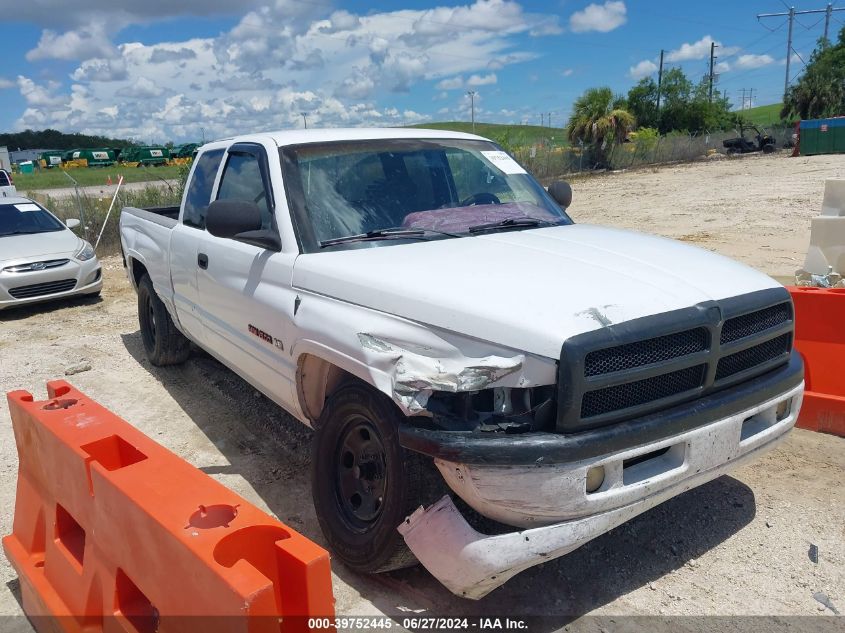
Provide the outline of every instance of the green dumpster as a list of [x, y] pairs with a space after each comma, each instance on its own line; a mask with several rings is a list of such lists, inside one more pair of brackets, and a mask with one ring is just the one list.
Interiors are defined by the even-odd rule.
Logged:
[[802, 120], [799, 125], [800, 155], [811, 155], [822, 154], [845, 153], [845, 117], [831, 117], [833, 118], [810, 120]]

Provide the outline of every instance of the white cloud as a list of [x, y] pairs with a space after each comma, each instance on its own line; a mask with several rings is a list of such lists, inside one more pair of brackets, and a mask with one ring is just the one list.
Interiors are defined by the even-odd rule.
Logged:
[[642, 60], [634, 66], [630, 67], [628, 74], [632, 79], [638, 80], [651, 75], [658, 70], [658, 65], [650, 60]]
[[602, 4], [591, 4], [583, 9], [572, 14], [569, 19], [570, 28], [576, 33], [593, 31], [604, 32], [609, 32], [625, 24], [627, 20], [627, 11], [625, 3], [620, 0], [608, 0]]
[[729, 62], [717, 62], [714, 68], [715, 72], [720, 73], [728, 72], [731, 70], [731, 66]]
[[16, 86], [16, 82], [6, 78], [0, 77], [0, 90], [12, 88]]
[[109, 58], [114, 56], [115, 50], [101, 24], [95, 23], [89, 26], [59, 34], [51, 30], [44, 30], [36, 47], [26, 53], [26, 59], [30, 61], [36, 61], [48, 59], [76, 60], [84, 60], [92, 58]]
[[562, 76], [567, 77], [571, 76], [574, 72], [574, 69], [570, 68], [569, 68], [562, 70]]
[[135, 98], [136, 99], [148, 99], [160, 96], [164, 93], [164, 90], [149, 79], [145, 77], [141, 77], [132, 84], [121, 88], [117, 93], [118, 96]]
[[[391, 96], [425, 82], [442, 93], [439, 98], [449, 98], [448, 91], [495, 84], [498, 70], [536, 58], [538, 53], [519, 49], [523, 37], [555, 32], [556, 16], [529, 13], [515, 0], [464, 0], [467, 5], [435, 7], [427, 10], [402, 9], [358, 14], [321, 4], [294, 0], [249, 0], [238, 7], [244, 14], [234, 27], [214, 37], [144, 44], [136, 42], [111, 43], [122, 25], [155, 20], [151, 6], [163, 4], [165, 0], [146, 0], [145, 7], [119, 8], [126, 3], [106, 4], [105, 0], [80, 0], [73, 7], [83, 15], [49, 21], [46, 15], [39, 18], [41, 27], [77, 37], [83, 31], [93, 37], [81, 38], [92, 51], [79, 44], [75, 53], [60, 52], [70, 58], [83, 55], [65, 86], [43, 82], [16, 83], [22, 94], [26, 91], [27, 108], [15, 123], [16, 127], [53, 125], [64, 130], [162, 140], [198, 138], [202, 126], [207, 138], [288, 126], [301, 126], [301, 112], [308, 112], [308, 126], [395, 124], [423, 120], [426, 115], [410, 110], [388, 114]], [[201, 13], [208, 3], [210, 15], [224, 11], [222, 2], [186, 0], [185, 6], [160, 8], [159, 16]], [[58, 54], [41, 42], [34, 57]], [[458, 116], [469, 105], [461, 101], [452, 112]], [[49, 0], [28, 0], [40, 7]], [[108, 21], [108, 29], [96, 25]]]
[[774, 58], [766, 54], [761, 55], [753, 54], [745, 54], [740, 56], [736, 59], [735, 66], [736, 68], [745, 70], [759, 68], [774, 63]]
[[97, 58], [84, 61], [72, 74], [71, 77], [74, 81], [84, 82], [97, 81], [117, 81], [125, 79], [128, 77], [125, 63], [123, 59], [108, 59]]
[[438, 90], [451, 90], [462, 89], [464, 86], [464, 81], [462, 77], [459, 76], [455, 77], [444, 79], [437, 83], [434, 87]]
[[725, 56], [734, 54], [740, 49], [737, 47], [729, 47], [725, 46], [720, 42], [715, 40], [709, 35], [705, 35], [699, 40], [693, 43], [683, 43], [680, 47], [669, 52], [666, 56], [666, 60], [670, 62], [678, 62], [710, 58], [711, 44], [715, 44], [717, 48], [717, 55]]
[[471, 75], [466, 82], [466, 87], [478, 87], [488, 85], [492, 85], [497, 83], [497, 77], [495, 73], [491, 73], [483, 76], [476, 74]]

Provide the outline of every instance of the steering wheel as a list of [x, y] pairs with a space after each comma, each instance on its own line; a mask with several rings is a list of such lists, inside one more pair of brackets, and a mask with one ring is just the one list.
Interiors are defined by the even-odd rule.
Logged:
[[480, 192], [482, 193], [477, 193], [470, 196], [460, 202], [460, 206], [469, 206], [493, 204], [501, 204], [501, 200], [494, 194], [487, 192]]

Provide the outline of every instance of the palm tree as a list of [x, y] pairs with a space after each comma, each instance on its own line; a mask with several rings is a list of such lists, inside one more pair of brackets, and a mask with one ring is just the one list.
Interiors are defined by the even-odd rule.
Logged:
[[629, 131], [636, 126], [636, 118], [624, 108], [625, 103], [623, 98], [615, 98], [609, 87], [589, 88], [574, 102], [573, 113], [567, 124], [567, 134], [571, 143], [593, 144], [596, 155], [597, 166], [606, 166], [608, 149], [611, 144], [623, 142]]

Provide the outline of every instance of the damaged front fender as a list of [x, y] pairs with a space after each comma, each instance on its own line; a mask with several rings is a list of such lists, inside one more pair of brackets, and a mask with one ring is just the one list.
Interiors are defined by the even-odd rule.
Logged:
[[[449, 350], [431, 348], [386, 340], [368, 333], [359, 333], [358, 338], [369, 365], [381, 371], [391, 379], [390, 390], [394, 399], [411, 414], [425, 410], [429, 399], [434, 392], [445, 392], [452, 393], [478, 391], [493, 386], [504, 378], [523, 372], [526, 357], [521, 354], [509, 357], [490, 355], [479, 358], [469, 358], [456, 348]], [[517, 375], [515, 380], [508, 381], [517, 386], [529, 386], [530, 381], [526, 375]]]

